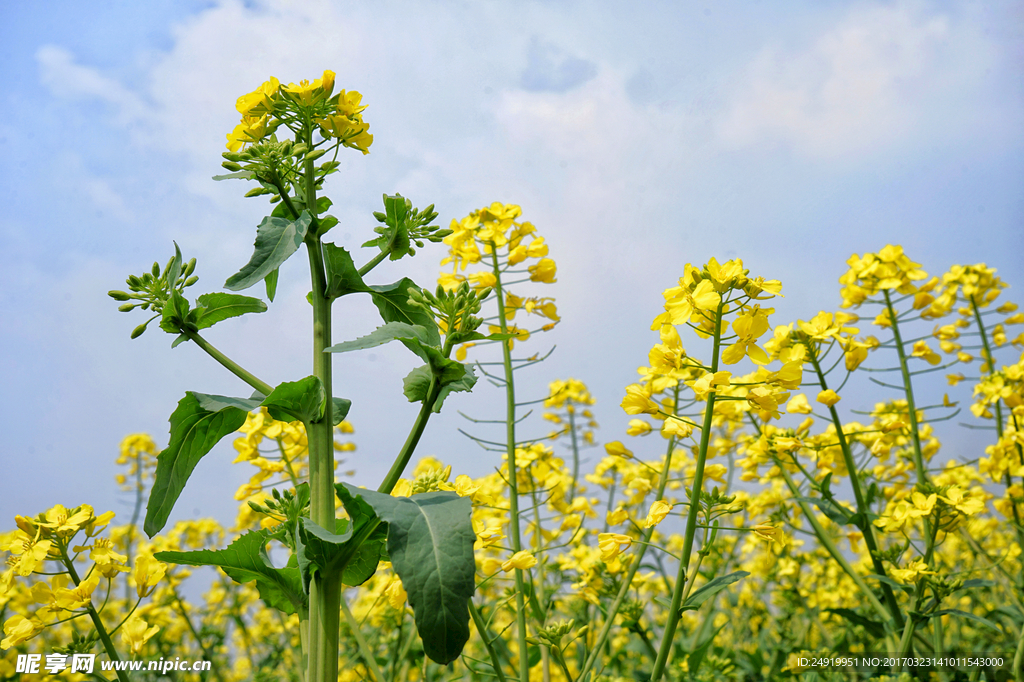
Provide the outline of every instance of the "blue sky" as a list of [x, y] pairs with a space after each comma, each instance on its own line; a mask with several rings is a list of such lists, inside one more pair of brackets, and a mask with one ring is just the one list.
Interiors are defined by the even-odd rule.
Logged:
[[[548, 380], [573, 376], [592, 386], [602, 441], [621, 439], [627, 418], [617, 406], [654, 340], [648, 326], [685, 263], [741, 256], [753, 273], [784, 281], [775, 323], [806, 319], [839, 303], [837, 280], [848, 256], [898, 242], [933, 275], [956, 263], [988, 262], [1017, 292], [1024, 284], [1024, 78], [1024, 12], [1019, 3], [811, 2], [741, 4], [649, 2], [393, 3], [267, 2], [10, 2], [0, 23], [0, 64], [6, 84], [0, 121], [0, 320], [0, 376], [10, 431], [4, 435], [0, 519], [39, 512], [58, 502], [129, 511], [112, 482], [117, 445], [123, 435], [144, 430], [165, 445], [168, 416], [186, 390], [239, 395], [246, 390], [189, 343], [170, 351], [170, 338], [155, 329], [133, 342], [127, 336], [140, 319], [119, 313], [105, 292], [172, 253], [171, 239], [199, 260], [197, 293], [215, 290], [249, 258], [255, 226], [267, 210], [261, 199], [242, 199], [242, 184], [213, 183], [237, 98], [273, 74], [286, 83], [336, 70], [338, 87], [362, 91], [375, 141], [370, 156], [350, 153], [328, 189], [341, 222], [331, 237], [352, 250], [368, 238], [382, 193], [402, 192], [419, 206], [434, 203], [444, 224], [494, 200], [519, 204], [551, 246], [560, 281], [543, 292], [556, 298], [563, 321], [554, 332], [530, 342], [537, 352], [557, 344], [554, 355], [520, 382], [523, 398], [539, 397]], [[400, 395], [401, 379], [413, 365], [403, 348], [337, 358], [338, 394], [351, 398], [358, 451], [349, 464], [369, 486], [385, 472], [416, 411]], [[309, 374], [307, 277], [299, 260], [283, 269], [278, 299], [269, 313], [212, 328], [209, 340], [274, 384]], [[482, 383], [472, 399], [455, 395], [428, 431], [419, 452], [453, 462], [457, 471], [481, 475], [495, 465], [457, 433], [459, 409], [496, 417], [499, 396]], [[247, 476], [225, 443], [202, 462], [177, 511], [232, 518], [234, 490]], [[339, 341], [366, 333], [378, 322], [368, 301], [336, 306], [335, 336]], [[381, 283], [408, 274], [423, 285], [434, 281], [442, 251], [426, 249], [410, 262], [378, 268]]]

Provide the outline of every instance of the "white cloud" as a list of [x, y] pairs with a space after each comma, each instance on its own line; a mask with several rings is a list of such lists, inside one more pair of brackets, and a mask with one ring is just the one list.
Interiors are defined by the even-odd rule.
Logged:
[[893, 5], [865, 5], [851, 11], [840, 23], [800, 48], [787, 49], [776, 46], [763, 49], [752, 62], [716, 128], [722, 142], [734, 148], [780, 144], [791, 147], [801, 155], [825, 159], [865, 154], [907, 140], [964, 135], [969, 127], [943, 116], [955, 108], [957, 117], [971, 119], [981, 113], [977, 95], [982, 77], [992, 58], [991, 49], [962, 22], [956, 22], [949, 16], [928, 12], [920, 5], [900, 3]]
[[52, 45], [46, 45], [37, 49], [36, 58], [40, 71], [40, 80], [57, 97], [69, 99], [97, 99], [113, 106], [116, 113], [115, 120], [119, 123], [129, 123], [144, 118], [147, 109], [139, 97], [115, 80], [103, 75], [95, 69], [77, 64], [72, 54], [66, 49]]

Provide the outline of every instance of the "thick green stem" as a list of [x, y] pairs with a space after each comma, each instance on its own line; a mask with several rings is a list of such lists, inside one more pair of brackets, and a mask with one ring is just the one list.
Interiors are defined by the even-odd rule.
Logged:
[[[514, 380], [509, 341], [502, 341], [504, 376], [506, 387], [506, 452], [509, 478], [510, 524], [510, 537], [514, 553], [522, 550], [520, 528], [515, 435], [516, 412]], [[529, 668], [523, 570], [516, 568], [514, 572], [516, 591], [516, 625], [519, 654], [519, 672], [520, 682], [529, 682]], [[493, 271], [497, 284], [495, 288], [500, 329], [503, 335], [508, 333], [504, 302], [505, 294], [502, 283], [496, 248], [492, 242], [491, 249]]]
[[506, 682], [506, 680], [497, 652], [494, 648], [490, 633], [486, 623], [477, 609], [474, 603], [470, 599], [469, 606], [469, 610], [480, 637], [490, 657], [493, 669], [499, 681], [500, 682]]
[[[701, 432], [701, 437], [691, 491], [683, 548], [676, 584], [674, 588], [668, 618], [651, 677], [651, 682], [658, 682], [664, 673], [672, 648], [673, 638], [681, 616], [682, 599], [696, 530], [698, 513], [700, 509], [700, 495], [702, 491], [704, 471], [712, 428], [716, 392], [712, 389], [707, 395], [707, 402]], [[710, 373], [718, 372], [721, 341], [722, 319], [725, 303], [724, 298], [719, 303], [714, 315], [714, 338]]]
[[181, 332], [223, 366], [256, 390], [266, 396], [272, 391], [273, 387], [246, 370], [225, 355], [197, 333], [183, 328]]
[[[335, 517], [333, 409], [332, 355], [325, 350], [331, 345], [331, 299], [326, 296], [326, 279], [321, 241], [314, 231], [305, 236], [311, 279], [311, 299], [313, 310], [313, 374], [320, 381], [327, 396], [325, 414], [321, 420], [306, 425], [309, 448], [310, 503], [310, 517], [317, 525], [330, 530], [334, 529]], [[341, 571], [319, 573], [310, 583], [309, 594], [310, 616], [308, 682], [334, 682], [338, 676], [338, 643], [340, 619]], [[304, 171], [304, 198], [314, 226], [317, 222], [314, 161], [307, 159]], [[312, 143], [311, 132], [307, 132], [308, 142]]]
[[439, 391], [437, 379], [433, 378], [431, 382], [426, 398], [425, 398], [411, 430], [402, 448], [385, 478], [378, 488], [378, 492], [390, 494], [406, 468], [431, 416]]
[[924, 484], [927, 480], [927, 476], [924, 466], [915, 401], [908, 362], [900, 332], [897, 314], [892, 304], [888, 289], [883, 292], [899, 361], [907, 405], [913, 448], [915, 468], [919, 484]]
[[[864, 495], [859, 473], [848, 441], [845, 435], [842, 422], [834, 405], [828, 405], [830, 414], [853, 490], [858, 513], [862, 521], [857, 524], [863, 535], [876, 575], [887, 576], [884, 565], [878, 554], [878, 547], [870, 517], [870, 509]], [[890, 584], [882, 583], [883, 596], [897, 627], [903, 626], [903, 617]], [[824, 391], [829, 389], [817, 353], [817, 349], [810, 343], [806, 343], [806, 347], [820, 385]]]

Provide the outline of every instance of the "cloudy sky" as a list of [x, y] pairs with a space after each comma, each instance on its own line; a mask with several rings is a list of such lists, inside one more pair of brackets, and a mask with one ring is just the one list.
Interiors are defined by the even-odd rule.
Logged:
[[[1018, 291], [1024, 284], [1024, 78], [1024, 10], [1016, 2], [505, 2], [344, 3], [315, 0], [92, 2], [45, 0], [5, 5], [0, 23], [0, 64], [6, 85], [0, 122], [0, 381], [8, 427], [1, 447], [0, 526], [58, 503], [129, 510], [113, 484], [117, 446], [123, 435], [144, 430], [166, 445], [167, 418], [186, 390], [244, 396], [249, 391], [189, 343], [170, 351], [171, 337], [154, 328], [135, 342], [127, 337], [141, 317], [119, 314], [105, 292], [172, 254], [172, 239], [199, 261], [197, 293], [214, 291], [250, 257], [254, 228], [268, 208], [262, 199], [243, 199], [243, 183], [215, 183], [226, 134], [236, 122], [235, 99], [273, 75], [286, 82], [337, 71], [337, 87], [361, 91], [374, 142], [370, 156], [348, 152], [327, 190], [341, 223], [330, 236], [352, 251], [369, 238], [382, 193], [401, 192], [419, 206], [434, 203], [444, 224], [492, 201], [516, 203], [549, 242], [559, 281], [542, 292], [557, 299], [563, 323], [524, 349], [555, 352], [520, 381], [523, 398], [540, 397], [548, 380], [573, 376], [592, 386], [603, 441], [621, 439], [627, 418], [617, 406], [653, 341], [649, 323], [685, 263], [739, 257], [757, 274], [784, 281], [776, 323], [808, 318], [839, 303], [837, 280], [849, 255], [897, 243], [935, 275], [954, 263], [988, 262]], [[401, 395], [401, 379], [416, 363], [398, 346], [336, 359], [337, 394], [354, 399], [357, 482], [376, 486], [416, 413]], [[224, 323], [209, 331], [210, 340], [272, 384], [310, 374], [305, 258], [284, 267], [277, 301], [268, 313]], [[435, 454], [466, 473], [483, 474], [496, 463], [455, 431], [465, 424], [455, 409], [486, 419], [499, 416], [499, 392], [482, 383], [472, 399], [457, 394], [429, 429], [419, 454]], [[175, 514], [233, 516], [233, 491], [248, 475], [224, 443], [199, 466]], [[335, 307], [335, 339], [361, 336], [379, 323], [370, 302], [350, 297]], [[380, 266], [371, 279], [382, 284], [408, 274], [424, 285], [434, 281], [443, 252], [435, 247], [397, 266]], [[547, 431], [535, 421], [523, 427], [527, 435]]]

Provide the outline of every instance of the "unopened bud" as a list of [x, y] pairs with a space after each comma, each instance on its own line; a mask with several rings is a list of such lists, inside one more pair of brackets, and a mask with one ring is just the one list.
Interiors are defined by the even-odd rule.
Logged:
[[184, 287], [189, 287], [193, 285], [197, 282], [198, 282], [199, 278], [198, 276], [192, 276], [187, 279], [184, 283]]
[[197, 258], [192, 258], [186, 265], [182, 274], [187, 277], [193, 273], [196, 267], [197, 262]]
[[112, 290], [108, 292], [108, 296], [118, 301], [127, 301], [131, 298], [129, 294], [125, 292], [117, 290]]
[[142, 335], [146, 330], [148, 323], [143, 323], [134, 329], [131, 334], [131, 339], [135, 339]]
[[232, 171], [241, 171], [243, 167], [239, 164], [231, 161], [226, 161], [221, 164], [223, 168]]
[[308, 153], [305, 157], [306, 160], [309, 161], [315, 160], [326, 154], [327, 150], [323, 148], [319, 149], [316, 149]]
[[129, 312], [133, 310], [136, 306], [135, 304], [127, 303], [119, 306], [118, 310], [121, 312]]
[[160, 267], [158, 262], [154, 262], [153, 266], [152, 267], [152, 276], [155, 278], [160, 276]]

